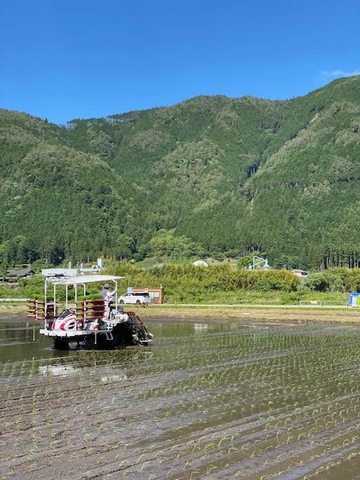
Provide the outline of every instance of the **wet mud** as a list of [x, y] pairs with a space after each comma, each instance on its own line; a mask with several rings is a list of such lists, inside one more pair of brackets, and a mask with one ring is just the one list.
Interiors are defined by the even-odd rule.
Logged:
[[[320, 324], [258, 324], [190, 322], [182, 323], [153, 320], [149, 327], [155, 338], [153, 346], [102, 352], [71, 351], [66, 354], [57, 354], [45, 345], [35, 354], [3, 358], [0, 368], [0, 478], [17, 480], [50, 479], [69, 480], [92, 479], [244, 479], [248, 480], [287, 479], [353, 480], [358, 478], [360, 443], [360, 331], [358, 325]], [[22, 349], [33, 348], [31, 334], [21, 337], [7, 329], [7, 336], [0, 337], [5, 349], [23, 342]]]

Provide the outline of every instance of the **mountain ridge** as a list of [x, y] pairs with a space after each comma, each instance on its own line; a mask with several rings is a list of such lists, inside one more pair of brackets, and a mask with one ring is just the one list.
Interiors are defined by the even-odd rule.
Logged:
[[[46, 248], [52, 250], [53, 264], [70, 258], [79, 261], [99, 255], [140, 259], [154, 253], [150, 241], [164, 230], [197, 246], [192, 253], [222, 256], [242, 256], [255, 251], [269, 257], [270, 264], [289, 267], [320, 268], [335, 265], [357, 266], [360, 253], [357, 245], [360, 196], [356, 188], [360, 173], [358, 160], [360, 152], [360, 76], [336, 80], [304, 96], [286, 100], [266, 100], [245, 96], [238, 99], [221, 96], [199, 96], [171, 106], [111, 115], [100, 119], [71, 120], [66, 126], [58, 126], [23, 113], [0, 110], [0, 159], [2, 167], [2, 186], [0, 190], [1, 237], [3, 256], [7, 261], [22, 254], [17, 237], [26, 237], [19, 242], [34, 244], [32, 256], [43, 259]], [[35, 230], [34, 210], [42, 227]]]

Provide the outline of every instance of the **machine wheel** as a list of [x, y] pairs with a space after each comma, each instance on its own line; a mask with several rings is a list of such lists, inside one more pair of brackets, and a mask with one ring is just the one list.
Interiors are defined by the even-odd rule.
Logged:
[[139, 305], [140, 305], [141, 301], [140, 303], [140, 300], [136, 300], [136, 304]]

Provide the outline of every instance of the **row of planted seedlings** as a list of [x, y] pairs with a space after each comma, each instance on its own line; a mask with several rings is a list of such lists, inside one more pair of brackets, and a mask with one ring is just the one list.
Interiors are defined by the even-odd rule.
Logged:
[[[295, 331], [262, 331], [254, 335], [247, 332], [237, 332], [238, 349], [234, 349], [234, 335], [229, 340], [230, 349], [222, 342], [222, 351], [213, 353], [214, 344], [211, 338], [205, 338], [201, 349], [198, 343], [196, 354], [191, 347], [186, 351], [187, 367], [176, 376], [146, 392], [145, 401], [151, 411], [151, 423], [158, 422], [165, 429], [162, 438], [166, 445], [149, 442], [145, 437], [139, 440], [139, 448], [143, 453], [147, 448], [149, 457], [159, 456], [159, 464], [168, 466], [168, 479], [173, 471], [175, 478], [181, 468], [189, 474], [198, 475], [218, 470], [229, 475], [246, 476], [252, 471], [256, 478], [279, 475], [290, 469], [309, 472], [327, 467], [336, 458], [340, 461], [352, 454], [359, 441], [358, 422], [359, 378], [354, 373], [354, 366], [358, 362], [357, 341], [349, 334], [320, 335], [316, 327], [302, 334]], [[256, 351], [248, 348], [250, 338], [260, 346]], [[179, 363], [184, 365], [184, 347], [182, 347]], [[206, 365], [202, 360], [211, 352], [211, 361]], [[176, 363], [177, 356], [172, 351], [172, 362]], [[201, 359], [196, 371], [196, 363], [195, 358]], [[267, 350], [268, 356], [258, 355]]]
[[[148, 351], [139, 349], [137, 351], [101, 352], [84, 352], [70, 358], [63, 356], [50, 360], [35, 360], [3, 364], [0, 379], [2, 386], [0, 393], [1, 411], [0, 416], [2, 431], [2, 459], [0, 463], [0, 470], [12, 474], [16, 473], [14, 469], [26, 466], [27, 470], [34, 472], [42, 469], [44, 464], [40, 459], [44, 454], [56, 457], [59, 448], [73, 452], [81, 450], [83, 441], [91, 447], [91, 440], [97, 438], [102, 430], [112, 430], [112, 413], [107, 411], [110, 402], [116, 411], [120, 405], [115, 401], [119, 394], [119, 387], [126, 385], [127, 377], [125, 373], [129, 364], [129, 372], [136, 364], [144, 361]], [[140, 389], [133, 382], [130, 390]], [[111, 396], [113, 391], [116, 396]]]
[[[274, 408], [274, 400], [268, 400], [268, 407], [273, 410], [269, 417], [269, 421], [273, 419], [276, 414], [277, 418], [276, 433], [276, 445], [281, 445], [281, 442], [279, 441], [280, 429], [282, 422], [286, 425], [291, 421], [290, 414], [286, 410], [292, 411], [293, 407], [291, 401], [286, 409], [282, 409], [285, 410], [285, 415]], [[251, 413], [254, 413], [256, 416], [256, 409], [259, 416], [260, 414], [266, 418], [267, 410], [263, 411], [260, 407], [264, 407], [263, 402], [258, 402], [259, 408], [257, 406], [256, 402], [252, 401], [254, 402], [250, 403]], [[314, 408], [314, 405], [318, 405], [319, 396], [317, 395], [314, 403], [310, 403], [314, 400], [309, 399], [309, 395], [305, 395], [305, 400], [306, 400], [305, 404], [308, 411]], [[306, 432], [299, 432], [298, 435], [301, 439], [301, 436], [305, 436], [307, 438], [314, 433], [309, 426], [305, 422], [304, 428], [305, 426]], [[303, 346], [309, 351], [308, 345], [308, 341], [306, 338], [302, 340], [297, 336], [296, 341], [299, 345], [297, 346], [304, 350]], [[250, 381], [251, 379], [250, 386], [260, 375], [252, 369], [253, 374], [250, 377]], [[279, 379], [279, 374], [275, 373], [280, 369], [278, 364], [274, 366], [276, 367], [272, 367], [272, 372], [271, 370], [270, 375], [276, 375]], [[238, 380], [242, 380], [240, 376], [235, 377], [236, 381], [233, 386], [231, 383], [231, 389], [238, 391], [237, 386], [238, 388]], [[196, 405], [193, 406], [195, 411], [198, 407], [203, 408], [203, 402], [199, 401], [199, 395], [196, 398]], [[276, 385], [275, 389], [282, 389], [284, 382], [288, 383], [288, 379], [286, 377], [285, 379], [280, 375], [281, 382], [281, 386]], [[330, 406], [328, 404], [328, 410], [333, 403], [334, 396], [336, 399], [336, 392], [332, 392], [330, 399]], [[253, 390], [249, 389], [248, 388], [248, 392], [250, 392], [249, 397], [254, 398], [261, 398], [255, 394]], [[297, 391], [297, 387], [290, 384], [289, 387], [290, 388], [289, 392], [294, 394], [294, 391]], [[286, 446], [292, 440], [291, 435], [288, 435], [284, 441]], [[173, 385], [166, 385], [166, 392], [171, 391]], [[300, 402], [293, 402], [295, 409], [299, 408]], [[224, 402], [222, 398], [220, 404], [220, 411], [223, 411], [224, 409], [221, 410], [221, 407], [224, 407]], [[312, 392], [311, 391], [310, 387], [305, 384], [304, 387], [308, 392]], [[356, 406], [351, 413], [357, 417]], [[339, 407], [339, 401], [335, 400], [335, 408]], [[211, 385], [211, 397], [213, 402], [213, 392], [214, 390]], [[275, 394], [272, 392], [271, 398], [276, 399], [276, 391]], [[190, 411], [189, 405], [186, 405], [185, 411]], [[334, 416], [334, 412], [332, 415], [332, 422], [336, 423]], [[205, 409], [203, 413], [208, 417], [208, 411]], [[356, 436], [353, 435], [351, 440], [354, 441], [356, 440]], [[305, 421], [300, 418], [300, 424], [302, 425]], [[234, 440], [234, 434], [231, 435], [232, 443]], [[284, 354], [284, 352], [280, 350], [280, 356]], [[270, 428], [269, 422], [266, 423], [267, 427]], [[281, 337], [281, 342], [283, 342], [285, 338]], [[242, 414], [246, 414], [242, 407]], [[280, 399], [280, 403], [283, 404], [283, 399]], [[265, 365], [268, 366], [269, 362], [265, 362]], [[219, 385], [218, 379], [215, 378], [215, 379]], [[173, 390], [176, 391], [176, 387], [174, 386]], [[198, 389], [195, 388], [195, 392], [198, 392]], [[229, 397], [229, 393], [227, 391], [227, 397]], [[337, 354], [334, 354], [334, 360]], [[327, 361], [325, 357], [325, 366]], [[354, 390], [354, 386], [352, 386], [351, 389]], [[266, 379], [269, 375], [267, 372]], [[253, 359], [251, 359], [251, 363], [253, 363]], [[214, 421], [219, 423], [217, 419]], [[226, 443], [224, 439], [222, 443]], [[296, 427], [292, 426], [293, 430]], [[241, 433], [242, 438], [244, 433]], [[278, 354], [277, 352], [276, 357], [277, 359]], [[265, 384], [264, 387], [269, 386]], [[266, 397], [265, 399], [265, 406], [266, 404]], [[256, 446], [256, 439], [254, 442]], [[306, 417], [305, 413], [302, 414]], [[344, 432], [347, 434], [349, 431]], [[254, 452], [250, 455], [253, 456]], [[294, 367], [291, 364], [290, 367]], [[282, 367], [282, 373], [284, 370]], [[214, 376], [213, 374], [209, 377]], [[222, 365], [225, 363], [223, 361]], [[188, 386], [186, 387], [188, 391]], [[280, 453], [276, 452], [278, 455]], [[341, 413], [344, 415], [344, 412]], [[212, 455], [212, 452], [209, 453]], [[313, 348], [312, 346], [310, 350]], [[341, 357], [342, 355], [340, 351]], [[244, 396], [246, 397], [246, 393]], [[343, 372], [343, 370], [340, 371]], [[339, 374], [342, 375], [342, 373]], [[351, 432], [351, 426], [350, 429]], [[209, 444], [212, 445], [212, 443]], [[304, 373], [303, 376], [304, 378]], [[265, 382], [260, 382], [263, 383]], [[349, 388], [350, 390], [350, 385]], [[165, 394], [165, 389], [164, 392]], [[352, 397], [355, 398], [357, 397]], [[302, 450], [302, 445], [301, 448]], [[221, 394], [220, 397], [221, 398]]]
[[[212, 330], [200, 336], [188, 335], [175, 343], [164, 337], [148, 357], [123, 359], [121, 352], [95, 352], [87, 355], [88, 366], [79, 356], [79, 368], [69, 369], [69, 375], [62, 377], [37, 377], [32, 374], [26, 379], [24, 367], [22, 377], [10, 376], [2, 394], [8, 394], [6, 413], [15, 405], [19, 414], [16, 430], [18, 444], [13, 461], [7, 464], [15, 475], [17, 465], [27, 462], [28, 468], [37, 471], [46, 436], [44, 429], [48, 428], [50, 443], [47, 450], [56, 464], [56, 450], [71, 451], [74, 464], [81, 457], [88, 476], [110, 474], [133, 478], [190, 478], [212, 473], [230, 478], [270, 478], [298, 470], [308, 474], [325, 469], [354, 454], [359, 442], [358, 421], [359, 390], [357, 333], [349, 329], [323, 331], [317, 327], [305, 326], [290, 328], [251, 328]], [[21, 454], [21, 447], [31, 440], [27, 455]], [[22, 425], [33, 425], [31, 437]]]

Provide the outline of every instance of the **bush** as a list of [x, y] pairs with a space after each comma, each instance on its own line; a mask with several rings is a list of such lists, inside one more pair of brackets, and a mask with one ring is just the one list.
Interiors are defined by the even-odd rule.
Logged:
[[322, 292], [345, 292], [345, 287], [344, 282], [340, 275], [335, 274], [331, 272], [319, 273], [313, 273], [308, 275], [303, 281], [303, 285], [311, 291]]

